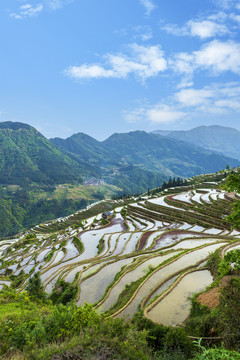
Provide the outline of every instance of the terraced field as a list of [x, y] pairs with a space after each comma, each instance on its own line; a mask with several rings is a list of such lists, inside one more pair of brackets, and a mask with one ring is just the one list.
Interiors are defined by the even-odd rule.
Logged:
[[[93, 304], [98, 311], [107, 315], [131, 318], [141, 306], [144, 311], [145, 316], [156, 322], [173, 325], [177, 325], [187, 318], [189, 307], [188, 296], [203, 289], [212, 282], [212, 277], [205, 265], [210, 253], [218, 249], [224, 254], [232, 247], [240, 247], [240, 232], [231, 229], [224, 217], [230, 213], [232, 203], [239, 200], [236, 194], [229, 194], [219, 189], [217, 184], [209, 182], [182, 188], [170, 189], [163, 194], [128, 200], [127, 204], [122, 201], [112, 202], [113, 216], [108, 222], [102, 220], [102, 212], [89, 217], [89, 211], [76, 214], [71, 218], [59, 219], [53, 223], [39, 225], [28, 234], [16, 239], [2, 240], [0, 244], [0, 290], [4, 285], [9, 286], [14, 278], [20, 279], [18, 286], [20, 292], [26, 286], [30, 277], [36, 272], [40, 272], [41, 279], [47, 292], [51, 293], [58, 279], [78, 285], [77, 305], [82, 305], [85, 301]], [[96, 204], [96, 210], [101, 205]], [[102, 211], [106, 211], [103, 205]]]

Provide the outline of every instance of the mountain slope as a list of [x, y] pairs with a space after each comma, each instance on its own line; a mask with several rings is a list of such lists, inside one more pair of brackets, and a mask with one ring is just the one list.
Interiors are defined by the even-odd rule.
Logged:
[[213, 172], [225, 168], [227, 163], [231, 166], [235, 166], [239, 165], [239, 161], [221, 155], [195, 146], [189, 143], [154, 134], [150, 134], [143, 131], [136, 131], [125, 134], [115, 134], [103, 142], [103, 144], [111, 153], [116, 152], [121, 159], [121, 160], [131, 164], [139, 165], [148, 170], [154, 170], [166, 175], [177, 176], [181, 176], [185, 177], [208, 172]]
[[68, 157], [50, 143], [47, 139], [31, 126], [25, 124], [8, 122], [0, 123], [0, 184], [7, 184], [25, 185], [30, 183], [47, 184], [57, 184], [67, 182], [82, 181], [79, 170], [79, 164]]
[[219, 152], [225, 155], [233, 158], [240, 159], [240, 131], [232, 128], [214, 125], [215, 126], [202, 126], [186, 131], [156, 131], [153, 133], [173, 138], [177, 140], [181, 140], [210, 150]]
[[[124, 179], [125, 174], [123, 170], [127, 167], [128, 173], [134, 184], [134, 176], [131, 172], [136, 173], [136, 166], [138, 169], [138, 175], [135, 183], [137, 188], [141, 171], [150, 171], [153, 177], [156, 174], [167, 177], [172, 176], [189, 177], [197, 174], [209, 172], [214, 172], [225, 168], [228, 163], [231, 167], [239, 165], [239, 161], [208, 150], [200, 148], [186, 142], [155, 134], [142, 131], [135, 131], [128, 133], [118, 133], [114, 134], [104, 141], [100, 142], [84, 134], [76, 134], [65, 140], [59, 139], [52, 139], [51, 141], [62, 150], [73, 156], [77, 159], [82, 158], [94, 166], [98, 165], [102, 168], [105, 181], [119, 185]], [[146, 179], [150, 176], [145, 173]], [[128, 165], [135, 166], [129, 168]]]
[[91, 137], [83, 133], [77, 133], [66, 139], [56, 138], [50, 139], [51, 143], [58, 147], [60, 149], [75, 156], [79, 161], [79, 159], [91, 164], [100, 168], [100, 167], [107, 168], [109, 160], [113, 166], [114, 164], [114, 159], [111, 159], [111, 154], [110, 156], [109, 151], [102, 146], [102, 143]]

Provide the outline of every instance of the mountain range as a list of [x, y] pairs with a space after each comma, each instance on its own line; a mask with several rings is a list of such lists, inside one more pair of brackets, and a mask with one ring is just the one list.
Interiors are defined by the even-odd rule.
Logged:
[[229, 127], [226, 127], [215, 125], [211, 126], [203, 126], [197, 127], [193, 129], [185, 131], [166, 131], [158, 130], [153, 132], [154, 134], [158, 134], [162, 136], [165, 136], [170, 138], [187, 142], [212, 151], [216, 151], [230, 157], [240, 160], [240, 131]]
[[[190, 177], [201, 173], [214, 172], [225, 168], [227, 164], [232, 167], [240, 165], [238, 160], [215, 151], [223, 149], [224, 144], [225, 153], [230, 152], [231, 143], [237, 157], [238, 149], [240, 142], [240, 132], [234, 129], [219, 127], [201, 127], [188, 131], [170, 132], [163, 135], [156, 133], [149, 133], [142, 131], [137, 131], [126, 133], [115, 133], [107, 139], [101, 142], [83, 133], [75, 134], [66, 139], [55, 138], [48, 140], [34, 128], [27, 124], [8, 122], [2, 122], [0, 126], [0, 184], [24, 185], [33, 183], [42, 184], [81, 183], [84, 178], [94, 177], [103, 179], [107, 183], [117, 185], [125, 191], [138, 192], [150, 187], [156, 186], [168, 177]], [[190, 142], [198, 143], [198, 147]]]
[[117, 133], [112, 135], [104, 141], [100, 142], [82, 133], [75, 134], [65, 140], [58, 138], [50, 139], [51, 143], [79, 162], [82, 158], [100, 172], [107, 182], [116, 182], [116, 177], [112, 175], [124, 174], [125, 169], [129, 169], [129, 165], [136, 169], [136, 167], [143, 172], [147, 171], [167, 177], [189, 177], [197, 174], [209, 172], [214, 172], [225, 168], [228, 163], [231, 166], [238, 166], [240, 161], [208, 149], [203, 148], [182, 140], [153, 133], [149, 133], [142, 131], [136, 131], [127, 133]]
[[[23, 123], [1, 122], [0, 130], [0, 235], [9, 236], [38, 223], [69, 214], [98, 199], [103, 199], [106, 195], [106, 188], [116, 195], [142, 193], [149, 189], [160, 186], [171, 177], [189, 177], [202, 173], [214, 172], [226, 168], [227, 163], [231, 168], [239, 165], [240, 161], [217, 152], [199, 147], [184, 141], [167, 136], [139, 131], [113, 135], [101, 142], [83, 133], [75, 134], [66, 139], [55, 138], [49, 140], [31, 126]], [[91, 195], [85, 184], [85, 180], [88, 185], [92, 178], [99, 180], [99, 184], [104, 184], [105, 188], [98, 187], [92, 188]], [[72, 189], [71, 193], [67, 190], [68, 186]], [[61, 194], [58, 189], [62, 189]]]

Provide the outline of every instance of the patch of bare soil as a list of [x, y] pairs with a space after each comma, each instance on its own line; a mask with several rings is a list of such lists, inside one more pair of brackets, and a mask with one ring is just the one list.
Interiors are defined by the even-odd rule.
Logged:
[[220, 282], [219, 286], [217, 287], [215, 287], [199, 295], [197, 298], [201, 305], [204, 305], [210, 308], [210, 309], [214, 309], [219, 303], [220, 294], [220, 290], [225, 287], [233, 276], [231, 275], [227, 275], [229, 276], [225, 276]]
[[137, 251], [141, 251], [144, 247], [148, 238], [155, 232], [153, 231], [147, 231], [147, 232], [143, 234], [140, 240], [139, 246]]

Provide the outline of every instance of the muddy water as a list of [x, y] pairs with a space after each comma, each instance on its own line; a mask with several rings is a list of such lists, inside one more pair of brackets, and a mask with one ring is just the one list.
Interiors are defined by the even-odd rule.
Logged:
[[174, 276], [178, 272], [190, 266], [194, 266], [197, 262], [202, 261], [208, 256], [210, 252], [214, 252], [215, 250], [223, 245], [223, 242], [218, 244], [210, 245], [202, 249], [199, 249], [184, 255], [179, 259], [176, 260], [172, 263], [166, 266], [153, 274], [143, 285], [138, 292], [135, 297], [131, 302], [118, 316], [123, 317], [121, 316], [131, 317], [137, 312], [138, 306], [154, 287], [163, 282], [170, 276]]
[[208, 270], [204, 270], [198, 271], [186, 275], [174, 289], [148, 313], [148, 315], [152, 321], [160, 323], [167, 326], [175, 326], [179, 324], [185, 320], [189, 314], [191, 305], [190, 297], [195, 293], [203, 291], [205, 288], [211, 284], [213, 280], [212, 276]]
[[139, 265], [135, 270], [131, 271], [124, 276], [122, 278], [112, 289], [108, 297], [105, 301], [101, 306], [101, 310], [102, 312], [106, 311], [112, 307], [116, 302], [120, 294], [124, 289], [126, 285], [131, 283], [131, 282], [135, 281], [144, 276], [148, 272], [150, 268], [154, 268], [165, 261], [166, 260], [172, 257], [178, 253], [179, 252], [174, 252], [169, 254], [152, 258]]
[[177, 278], [179, 276], [177, 275], [173, 277], [166, 281], [163, 285], [159, 287], [149, 299], [147, 302], [147, 305], [149, 305], [153, 299], [160, 295], [172, 285]]
[[132, 257], [127, 259], [123, 259], [111, 264], [107, 265], [101, 270], [98, 273], [82, 282], [80, 286], [81, 288], [80, 298], [77, 304], [79, 305], [83, 305], [85, 301], [93, 304], [100, 300], [104, 293], [106, 288], [114, 279], [116, 273], [120, 271], [122, 266], [126, 265], [132, 262]]

